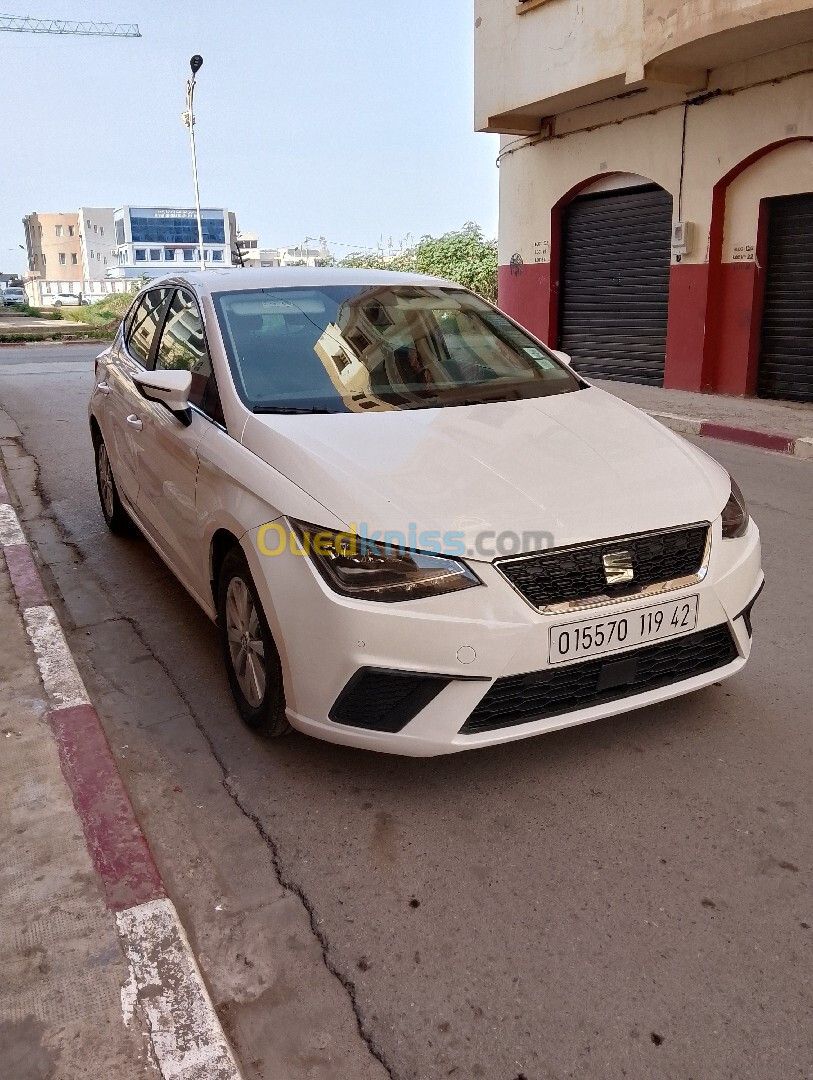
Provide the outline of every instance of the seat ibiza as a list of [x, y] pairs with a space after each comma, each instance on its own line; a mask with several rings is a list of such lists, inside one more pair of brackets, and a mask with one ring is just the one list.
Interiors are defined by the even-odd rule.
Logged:
[[135, 524], [217, 627], [235, 705], [249, 726], [272, 737], [293, 728], [333, 742], [408, 755], [436, 755], [515, 740], [656, 703], [732, 676], [745, 665], [751, 646], [751, 609], [762, 586], [759, 536], [739, 489], [721, 465], [644, 414], [584, 381], [567, 362], [490, 304], [447, 280], [386, 272], [294, 269], [208, 271], [155, 282], [137, 295], [112, 345], [98, 357], [89, 414], [102, 512], [113, 533]]

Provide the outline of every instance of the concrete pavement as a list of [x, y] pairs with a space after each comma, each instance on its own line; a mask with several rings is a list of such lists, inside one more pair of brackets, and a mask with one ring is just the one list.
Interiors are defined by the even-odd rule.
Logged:
[[813, 476], [808, 462], [701, 440], [737, 476], [763, 532], [767, 586], [755, 614], [755, 649], [746, 671], [726, 684], [659, 707], [493, 751], [425, 761], [389, 758], [322, 744], [297, 735], [275, 743], [261, 743], [242, 727], [231, 705], [212, 629], [145, 543], [109, 537], [98, 513], [84, 414], [92, 376], [91, 355], [74, 346], [63, 362], [54, 351], [25, 350], [25, 363], [13, 370], [0, 349], [0, 402], [20, 428], [23, 439], [3, 447], [31, 532], [52, 572], [66, 626], [138, 812], [247, 1078], [351, 1078], [533, 1080], [630, 1078], [634, 1080], [772, 1080], [813, 1075], [810, 1039], [811, 859], [808, 839], [813, 825], [810, 640], [813, 633]]

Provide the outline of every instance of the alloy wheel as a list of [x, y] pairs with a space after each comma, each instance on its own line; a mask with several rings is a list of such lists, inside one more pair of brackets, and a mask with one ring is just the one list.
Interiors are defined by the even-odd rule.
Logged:
[[105, 444], [100, 441], [97, 454], [100, 492], [103, 508], [108, 520], [114, 516], [115, 507], [114, 498], [114, 483], [110, 464]]
[[226, 598], [226, 627], [229, 651], [234, 672], [243, 695], [251, 708], [258, 708], [264, 700], [266, 688], [265, 650], [259, 616], [250, 591], [242, 578], [234, 576], [229, 583]]

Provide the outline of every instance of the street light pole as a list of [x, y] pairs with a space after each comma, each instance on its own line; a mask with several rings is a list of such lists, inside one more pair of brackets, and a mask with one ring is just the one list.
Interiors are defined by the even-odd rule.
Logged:
[[197, 73], [203, 65], [203, 58], [196, 54], [190, 59], [190, 67], [193, 75], [187, 82], [187, 109], [183, 116], [183, 122], [189, 129], [195, 199], [198, 233], [200, 266], [202, 271], [206, 269], [203, 242], [203, 235], [196, 154], [194, 104], [194, 92]]

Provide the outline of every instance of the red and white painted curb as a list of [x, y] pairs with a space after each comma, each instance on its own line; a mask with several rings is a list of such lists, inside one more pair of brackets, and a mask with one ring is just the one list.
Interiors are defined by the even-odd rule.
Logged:
[[102, 882], [108, 908], [114, 914], [130, 970], [129, 981], [120, 993], [124, 1022], [129, 1024], [138, 1005], [147, 1022], [154, 1058], [163, 1080], [240, 1080], [240, 1073], [174, 906], [168, 897], [148, 844], [140, 828], [99, 719], [79, 673], [53, 607], [48, 602], [37, 565], [7, 491], [0, 478], [0, 543], [18, 603], [51, 707], [48, 718], [57, 745], [61, 766], [82, 824], [89, 855]]
[[788, 436], [695, 418], [682, 416], [664, 412], [646, 410], [652, 417], [671, 429], [683, 434], [706, 437], [750, 446], [797, 457], [803, 460], [813, 461], [813, 438]]

